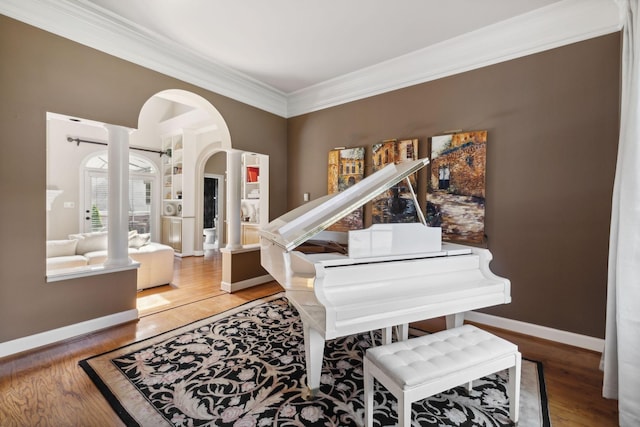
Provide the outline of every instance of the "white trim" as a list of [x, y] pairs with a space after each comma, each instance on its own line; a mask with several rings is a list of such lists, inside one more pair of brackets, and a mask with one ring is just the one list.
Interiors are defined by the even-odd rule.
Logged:
[[229, 68], [224, 65], [205, 58], [169, 39], [143, 29], [132, 22], [127, 21], [88, 1], [82, 0], [1, 0], [0, 5], [0, 13], [82, 44], [206, 89], [281, 116], [286, 115], [286, 98], [284, 93], [252, 78]]
[[299, 115], [453, 75], [614, 32], [621, 28], [617, 5], [611, 0], [565, 0], [530, 12], [414, 52], [289, 94], [288, 99], [288, 117]]
[[47, 283], [62, 281], [79, 278], [100, 275], [136, 269], [140, 268], [140, 263], [136, 262], [129, 258], [129, 263], [125, 265], [111, 265], [107, 266], [104, 264], [95, 264], [79, 267], [55, 270], [48, 271], [46, 279]]
[[121, 312], [102, 317], [89, 320], [44, 332], [16, 339], [8, 342], [0, 343], [0, 358], [26, 351], [89, 333], [138, 319], [138, 309], [133, 309]]
[[620, 15], [615, 0], [565, 0], [466, 34], [433, 46], [288, 94], [282, 92], [225, 66], [202, 57], [168, 39], [146, 31], [131, 22], [122, 19], [86, 0], [51, 0], [45, 1], [23, 0], [1, 0], [0, 13], [118, 57], [286, 118], [307, 113], [490, 65], [618, 31], [621, 27]]
[[602, 353], [604, 346], [604, 339], [597, 338], [542, 326], [515, 320], [500, 317], [478, 312], [473, 311], [466, 312], [464, 316], [465, 320], [479, 323], [531, 336], [561, 343]]
[[[270, 282], [274, 280], [272, 276], [267, 274], [267, 275], [260, 276], [242, 281], [232, 283], [224, 281], [221, 282], [221, 290], [226, 292], [231, 293], [244, 289], [266, 283]], [[234, 250], [233, 252], [239, 252]]]
[[251, 244], [246, 244], [241, 246], [237, 248], [231, 248], [223, 247], [225, 248], [220, 248], [220, 252], [232, 254], [243, 253], [259, 251], [261, 246], [260, 247], [260, 243], [253, 243]]

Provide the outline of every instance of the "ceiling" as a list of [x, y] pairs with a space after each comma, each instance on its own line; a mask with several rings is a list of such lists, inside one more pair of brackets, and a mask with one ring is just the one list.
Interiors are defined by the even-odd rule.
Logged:
[[388, 0], [16, 0], [0, 0], [0, 13], [132, 62], [284, 117], [290, 117], [527, 55], [620, 30], [620, 18], [615, 0]]
[[153, 37], [171, 40], [177, 45], [264, 83], [286, 94], [294, 92], [324, 81], [400, 56], [559, 1], [555, 0], [530, 0], [524, 1], [502, 0], [404, 0], [400, 1], [376, 0], [321, 0], [311, 1], [289, 0], [186, 0], [178, 1], [138, 0], [134, 1], [110, 0], [91, 0], [90, 2], [129, 22]]

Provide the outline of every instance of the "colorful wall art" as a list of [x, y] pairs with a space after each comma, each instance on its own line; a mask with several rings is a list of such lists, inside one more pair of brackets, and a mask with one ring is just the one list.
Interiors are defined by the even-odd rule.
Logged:
[[[328, 172], [328, 194], [332, 194], [338, 192], [343, 191], [361, 180], [364, 176], [364, 165], [365, 147], [356, 147], [358, 148], [336, 149], [329, 151]], [[335, 231], [345, 231], [363, 228], [363, 222], [364, 208], [360, 207], [350, 214], [328, 228], [328, 230]]]
[[[415, 205], [409, 184], [407, 180], [403, 180], [372, 201], [372, 223], [395, 223], [418, 222], [418, 218]], [[399, 163], [418, 159], [418, 139], [399, 140], [393, 139], [383, 141], [373, 145], [372, 150], [373, 173], [391, 163]], [[409, 177], [414, 193], [417, 189], [417, 173]]]
[[443, 240], [479, 244], [484, 243], [485, 193], [485, 178], [487, 131], [473, 131], [431, 137], [430, 175], [428, 183], [427, 202], [427, 225], [442, 227]]

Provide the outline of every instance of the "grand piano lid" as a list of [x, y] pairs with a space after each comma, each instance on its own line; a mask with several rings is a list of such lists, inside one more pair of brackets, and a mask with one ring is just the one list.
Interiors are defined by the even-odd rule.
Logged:
[[390, 164], [345, 190], [341, 192], [327, 195], [305, 204], [287, 213], [272, 221], [259, 231], [261, 236], [268, 239], [289, 251], [295, 248], [317, 234], [388, 189], [428, 164], [429, 160], [425, 158], [398, 164]]

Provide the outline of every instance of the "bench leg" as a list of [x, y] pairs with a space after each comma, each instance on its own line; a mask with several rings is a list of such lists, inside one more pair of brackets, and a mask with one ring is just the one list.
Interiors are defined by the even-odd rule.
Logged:
[[412, 402], [406, 400], [404, 392], [397, 397], [398, 403], [398, 427], [411, 427], [411, 422], [412, 417], [411, 410]]
[[374, 392], [374, 380], [371, 374], [368, 361], [365, 357], [364, 364], [364, 392], [365, 414], [365, 427], [373, 427], [373, 414]]
[[510, 418], [514, 423], [518, 423], [519, 413], [520, 385], [521, 385], [521, 353], [517, 352], [515, 356], [515, 365], [508, 370], [508, 380], [507, 391], [509, 402], [509, 410]]

